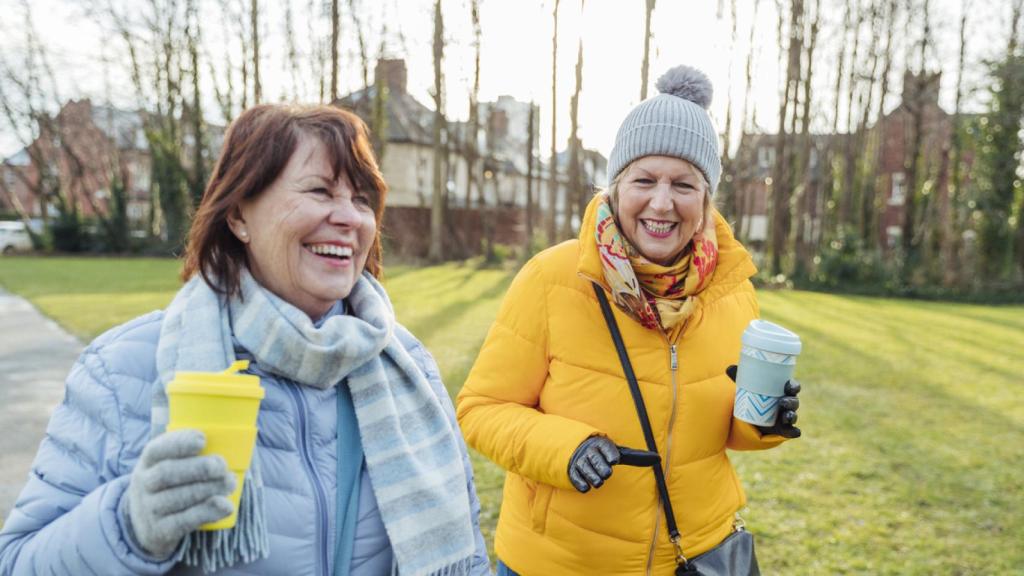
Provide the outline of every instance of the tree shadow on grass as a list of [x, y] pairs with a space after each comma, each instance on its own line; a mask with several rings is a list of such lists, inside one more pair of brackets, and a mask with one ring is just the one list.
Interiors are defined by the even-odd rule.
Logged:
[[[995, 373], [1012, 381], [1020, 380], [1019, 372], [1001, 364], [996, 364], [978, 357], [981, 350], [993, 351], [1004, 356], [1009, 362], [1021, 356], [1021, 351], [1011, 343], [1005, 345], [959, 330], [955, 324], [938, 322], [939, 318], [922, 318], [932, 324], [918, 328], [909, 328], [905, 319], [882, 315], [865, 315], [863, 310], [858, 310], [845, 297], [814, 310], [814, 318], [821, 325], [840, 325], [864, 333], [875, 333], [884, 330], [885, 336], [894, 340], [916, 355], [926, 352], [955, 356], [958, 361], [981, 370]], [[785, 317], [784, 325], [802, 327], [798, 333], [804, 334], [811, 333], [818, 335], [813, 338], [804, 338], [805, 344], [813, 345], [814, 341], [822, 341], [823, 332], [810, 324], [802, 317], [798, 317], [773, 308], [771, 317]], [[830, 334], [827, 339], [837, 344], [840, 340]], [[854, 348], [846, 343], [841, 347], [848, 352]], [[939, 311], [921, 311], [922, 314], [933, 315]], [[945, 335], [941, 332], [953, 332], [955, 336]]]
[[[442, 294], [450, 290], [459, 288], [467, 282], [478, 271], [469, 267], [465, 267], [457, 273], [446, 271], [442, 274], [435, 268], [423, 268], [399, 275], [401, 280], [395, 288], [399, 290], [403, 289], [406, 282], [416, 283], [417, 297], [425, 298], [438, 294]], [[388, 278], [390, 284], [395, 278]]]
[[436, 333], [467, 313], [479, 302], [492, 299], [504, 294], [515, 275], [514, 271], [510, 273], [496, 277], [494, 282], [482, 292], [470, 294], [465, 294], [460, 298], [435, 311], [428, 315], [417, 318], [405, 326], [422, 341], [427, 341]]

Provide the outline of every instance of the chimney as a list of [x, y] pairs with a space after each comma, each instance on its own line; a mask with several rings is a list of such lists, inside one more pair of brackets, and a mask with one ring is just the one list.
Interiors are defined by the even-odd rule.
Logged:
[[941, 72], [932, 73], [924, 72], [917, 74], [907, 70], [904, 74], [902, 97], [903, 103], [912, 107], [919, 102], [923, 105], [938, 105]]
[[383, 80], [392, 94], [406, 93], [407, 71], [404, 59], [381, 59], [377, 62], [374, 82], [378, 84]]

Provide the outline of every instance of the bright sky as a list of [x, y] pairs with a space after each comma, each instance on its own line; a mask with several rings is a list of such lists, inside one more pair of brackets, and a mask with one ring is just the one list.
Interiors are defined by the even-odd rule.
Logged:
[[[727, 102], [732, 94], [734, 140], [743, 106], [744, 75], [755, 2], [758, 8], [752, 101], [760, 128], [776, 131], [779, 76], [776, 2], [765, 0], [735, 0], [738, 12], [735, 44], [731, 35], [730, 0], [659, 0], [652, 25], [650, 95], [655, 94], [653, 83], [665, 69], [683, 62], [708, 73], [716, 89], [711, 111], [720, 131], [724, 126]], [[588, 0], [582, 13], [579, 0], [562, 0], [559, 15], [558, 97], [558, 142], [561, 149], [569, 133], [569, 100], [572, 93], [578, 40], [583, 37], [584, 63], [579, 132], [586, 146], [609, 154], [620, 119], [639, 101], [644, 25], [644, 0]], [[550, 150], [552, 0], [482, 0], [482, 43], [481, 101], [508, 94], [524, 101], [535, 100], [541, 105], [541, 151]], [[133, 103], [123, 70], [102, 73], [101, 58], [126, 62], [124, 46], [83, 14], [82, 3], [66, 0], [32, 0], [36, 26], [51, 49], [63, 99], [87, 96], [129, 106]], [[967, 86], [985, 86], [981, 61], [996, 54], [1005, 43], [1009, 4], [1006, 0], [931, 0], [930, 17], [936, 47], [928, 60], [944, 70], [942, 104], [952, 111], [960, 13], [965, 2], [970, 8]], [[363, 24], [372, 30], [371, 57], [376, 56], [382, 22], [389, 23], [388, 56], [407, 58], [410, 92], [429, 106], [433, 75], [431, 51], [433, 0], [356, 0], [366, 7]], [[451, 118], [465, 119], [473, 70], [472, 31], [467, 0], [444, 0], [446, 35], [447, 112]], [[297, 92], [313, 99], [314, 78], [307, 68], [300, 87], [293, 86], [285, 57], [283, 2], [262, 1], [266, 14], [261, 25], [265, 38], [261, 47], [264, 96], [272, 101]], [[830, 113], [844, 0], [821, 0], [828, 22], [821, 32], [814, 94], [820, 97], [814, 115], [823, 127]], [[311, 37], [329, 35], [329, 20], [319, 15], [309, 18], [318, 0], [291, 0], [303, 61], [310, 61]], [[11, 62], [18, 54], [22, 26], [20, 0], [0, 0], [0, 56]], [[342, 60], [345, 92], [357, 88], [361, 82], [352, 22], [345, 14], [350, 2], [343, 2]], [[221, 17], [215, 3], [206, 1], [203, 35], [212, 54], [224, 51]], [[11, 153], [19, 147], [16, 139], [0, 124], [0, 153]], [[891, 78], [892, 90], [900, 90], [902, 65], [898, 62]], [[912, 43], [920, 35], [916, 27], [898, 34]], [[982, 96], [967, 99], [975, 111], [983, 106]]]

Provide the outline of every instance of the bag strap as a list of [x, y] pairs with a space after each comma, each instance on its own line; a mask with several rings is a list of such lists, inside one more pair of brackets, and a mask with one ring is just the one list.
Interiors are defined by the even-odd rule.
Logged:
[[[644, 435], [648, 450], [657, 454], [657, 448], [644, 401], [635, 374], [616, 321], [604, 291], [600, 285], [593, 283], [593, 287], [624, 371]], [[688, 566], [689, 562], [683, 554], [680, 542], [681, 536], [678, 530], [668, 492], [664, 471], [660, 463], [652, 466], [655, 477], [658, 492], [665, 514], [670, 539], [676, 549], [677, 555], [677, 563], [681, 566]]]

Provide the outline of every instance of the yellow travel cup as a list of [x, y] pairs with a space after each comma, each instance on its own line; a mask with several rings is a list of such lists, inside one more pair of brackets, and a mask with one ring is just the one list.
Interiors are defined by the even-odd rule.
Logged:
[[237, 476], [237, 486], [229, 496], [234, 508], [232, 514], [216, 522], [203, 525], [199, 530], [219, 530], [233, 527], [236, 523], [239, 503], [245, 474], [249, 467], [257, 434], [257, 419], [260, 403], [265, 395], [258, 376], [238, 373], [248, 367], [249, 361], [244, 360], [235, 362], [224, 372], [177, 372], [167, 388], [169, 403], [169, 418], [168, 431], [180, 429], [199, 429], [206, 436], [206, 444], [201, 454], [218, 454], [226, 460], [229, 469]]

